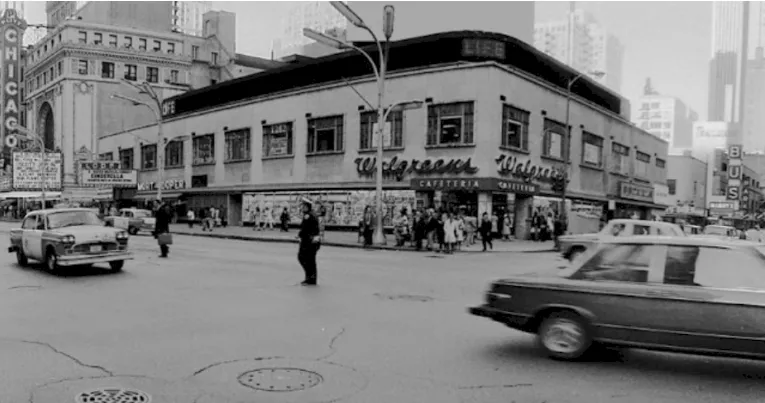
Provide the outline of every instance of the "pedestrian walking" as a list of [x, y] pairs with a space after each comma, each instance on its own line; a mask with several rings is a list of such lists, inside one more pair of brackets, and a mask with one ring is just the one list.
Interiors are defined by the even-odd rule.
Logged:
[[465, 226], [463, 217], [461, 213], [454, 218], [456, 230], [456, 240], [455, 249], [459, 251], [462, 249], [462, 245], [464, 241], [465, 237]]
[[160, 248], [161, 254], [159, 257], [163, 258], [167, 258], [169, 253], [169, 245], [172, 245], [172, 238], [169, 226], [173, 216], [173, 211], [171, 206], [167, 203], [162, 203], [158, 201], [158, 207], [155, 212], [155, 225], [154, 236], [157, 240]]
[[206, 231], [207, 224], [206, 215], [207, 211], [203, 208], [200, 208], [198, 214], [199, 220], [200, 218], [200, 223], [202, 230], [202, 231]]
[[423, 241], [426, 237], [427, 229], [427, 225], [425, 217], [421, 211], [417, 211], [415, 215], [413, 227], [412, 229], [414, 242], [414, 246], [417, 251], [421, 250]]
[[491, 234], [492, 238], [495, 237], [499, 237], [499, 228], [498, 226], [499, 222], [499, 218], [496, 212], [493, 212], [491, 216]]
[[444, 214], [445, 217], [443, 225], [443, 237], [442, 248], [445, 254], [451, 254], [453, 251], [458, 239], [457, 234], [458, 229], [456, 220], [454, 220], [452, 213], [448, 213]]
[[493, 251], [492, 236], [492, 222], [489, 217], [488, 213], [484, 212], [482, 218], [479, 228], [479, 232], [481, 237], [483, 247], [483, 251], [487, 251], [487, 244]]
[[274, 221], [273, 212], [271, 208], [266, 206], [265, 211], [265, 228], [272, 230], [274, 229]]
[[254, 211], [253, 217], [254, 219], [254, 226], [253, 230], [256, 231], [260, 231], [261, 229], [261, 212], [259, 207], [256, 207]]
[[478, 226], [477, 217], [471, 215], [464, 217], [465, 225], [466, 239], [465, 241], [467, 246], [471, 246], [475, 244], [475, 236]]
[[284, 207], [284, 208], [280, 216], [281, 230], [283, 232], [288, 232], [289, 230], [289, 225], [290, 217], [289, 212], [287, 207]]
[[218, 211], [219, 211], [219, 215], [221, 222], [221, 227], [226, 228], [228, 224], [228, 222], [227, 209], [222, 205], [221, 205]]
[[312, 211], [313, 203], [310, 199], [303, 198], [302, 203], [303, 217], [298, 235], [299, 242], [298, 260], [304, 270], [305, 279], [300, 285], [307, 286], [313, 286], [317, 285], [317, 266], [316, 257], [321, 244], [320, 229], [320, 225], [318, 220]]
[[502, 232], [502, 238], [507, 241], [511, 240], [510, 239], [512, 222], [510, 217], [506, 214], [503, 219]]
[[193, 228], [195, 217], [195, 215], [193, 209], [188, 209], [187, 214], [187, 220], [188, 226], [190, 229]]
[[364, 242], [363, 246], [367, 247], [372, 245], [375, 222], [376, 222], [374, 213], [371, 210], [371, 206], [366, 206], [364, 210], [363, 217], [363, 228]]

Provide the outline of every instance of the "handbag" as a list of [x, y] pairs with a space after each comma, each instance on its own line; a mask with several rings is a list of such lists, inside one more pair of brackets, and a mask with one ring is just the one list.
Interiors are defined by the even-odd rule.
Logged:
[[158, 243], [160, 246], [171, 245], [173, 244], [172, 235], [169, 233], [163, 233], [158, 235]]

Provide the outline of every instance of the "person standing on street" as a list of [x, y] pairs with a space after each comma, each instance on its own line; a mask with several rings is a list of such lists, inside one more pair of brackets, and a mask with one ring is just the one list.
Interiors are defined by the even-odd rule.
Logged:
[[194, 209], [189, 208], [187, 212], [187, 222], [190, 229], [193, 228], [195, 218], [195, 214], [193, 210]]
[[487, 244], [493, 251], [492, 239], [492, 235], [493, 223], [489, 217], [488, 213], [484, 212], [482, 218], [479, 228], [479, 232], [481, 237], [484, 253], [487, 249]]
[[280, 216], [281, 231], [284, 232], [288, 232], [289, 230], [290, 215], [287, 207], [285, 207], [282, 212]]
[[158, 241], [161, 253], [160, 258], [168, 258], [169, 246], [172, 242], [170, 235], [170, 230], [169, 226], [171, 222], [173, 215], [172, 209], [169, 204], [158, 202], [158, 207], [155, 214], [155, 225], [154, 236]]
[[222, 204], [219, 209], [219, 214], [222, 228], [226, 228], [228, 224], [228, 219], [227, 210]]
[[305, 280], [300, 284], [304, 286], [313, 286], [317, 285], [317, 267], [316, 256], [320, 246], [320, 226], [318, 220], [312, 211], [313, 202], [306, 198], [302, 199], [303, 218], [298, 235], [299, 242], [298, 260], [302, 267], [305, 273]]

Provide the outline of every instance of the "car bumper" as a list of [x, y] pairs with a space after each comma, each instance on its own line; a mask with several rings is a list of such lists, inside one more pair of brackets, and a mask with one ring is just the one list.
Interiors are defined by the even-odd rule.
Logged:
[[113, 253], [94, 255], [84, 255], [62, 256], [58, 257], [58, 264], [61, 266], [74, 266], [110, 262], [114, 261], [131, 260], [133, 259], [133, 254], [129, 252], [117, 252]]
[[468, 312], [472, 315], [487, 318], [506, 325], [512, 328], [524, 331], [527, 331], [525, 326], [529, 323], [530, 316], [505, 312], [485, 305], [474, 307], [468, 308]]

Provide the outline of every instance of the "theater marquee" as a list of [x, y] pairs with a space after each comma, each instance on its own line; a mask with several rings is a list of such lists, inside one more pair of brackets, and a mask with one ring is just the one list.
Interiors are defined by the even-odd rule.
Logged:
[[23, 34], [27, 26], [26, 21], [21, 18], [14, 9], [6, 9], [0, 17], [0, 31], [2, 35], [2, 74], [0, 74], [2, 78], [2, 128], [0, 132], [0, 143], [5, 148], [13, 148], [17, 147], [16, 128], [19, 123], [20, 91], [19, 84], [21, 79], [20, 74], [20, 53]]

